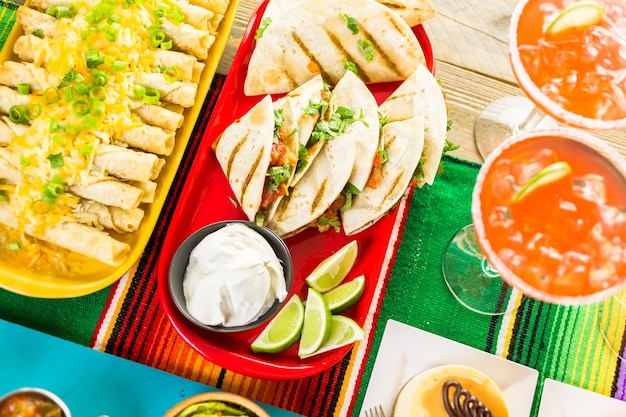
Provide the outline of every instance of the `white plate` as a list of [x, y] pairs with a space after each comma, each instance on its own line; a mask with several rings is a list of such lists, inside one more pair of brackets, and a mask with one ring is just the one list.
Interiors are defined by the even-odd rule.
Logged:
[[450, 364], [459, 364], [473, 367], [491, 377], [502, 390], [510, 412], [510, 417], [529, 417], [531, 410], [539, 372], [533, 369], [468, 346], [390, 319], [386, 325], [381, 343], [371, 375], [360, 415], [364, 416], [364, 411], [379, 404], [381, 404], [387, 416], [391, 416], [394, 400], [401, 387], [412, 377], [418, 373], [435, 366]]
[[626, 402], [621, 401], [604, 395], [557, 381], [550, 379], [546, 379], [544, 385], [539, 408], [538, 417], [621, 417], [626, 416]]

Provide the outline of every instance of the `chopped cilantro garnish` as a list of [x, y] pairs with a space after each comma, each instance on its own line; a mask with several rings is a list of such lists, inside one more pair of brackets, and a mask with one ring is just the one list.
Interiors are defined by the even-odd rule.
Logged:
[[360, 39], [362, 40], [358, 40], [358, 45], [365, 58], [366, 62], [370, 62], [374, 57], [374, 46], [372, 42], [368, 39]]
[[357, 75], [358, 75], [358, 69], [355, 63], [352, 62], [347, 60], [345, 57], [343, 60], [344, 64], [344, 68], [348, 71], [350, 71]]
[[254, 39], [258, 39], [262, 38], [264, 32], [271, 23], [272, 19], [268, 17], [267, 17], [262, 20], [260, 25], [257, 29], [255, 33]]
[[346, 199], [346, 201], [343, 206], [339, 209], [342, 212], [351, 208], [352, 206], [353, 196], [360, 194], [361, 190], [360, 190], [352, 184], [349, 181], [344, 188], [341, 193]]
[[318, 220], [319, 227], [320, 226], [325, 226], [327, 225], [333, 227], [336, 232], [340, 232], [340, 222], [336, 219], [331, 219], [325, 216], [321, 216]]
[[284, 122], [284, 118], [282, 109], [277, 109], [275, 110], [274, 111], [274, 142], [277, 143], [279, 139], [279, 132]]
[[284, 182], [290, 177], [292, 170], [291, 164], [287, 163], [281, 166], [274, 166], [269, 169], [266, 175], [270, 177], [270, 181], [266, 185], [267, 188], [272, 191], [275, 190]]
[[298, 161], [296, 167], [296, 173], [302, 172], [302, 171], [306, 166], [308, 161], [303, 158], [309, 154], [309, 153], [305, 145], [303, 144], [299, 144], [298, 151]]
[[382, 164], [383, 164], [388, 161], [388, 154], [386, 150], [384, 149], [382, 145], [380, 145], [377, 152], [382, 156]]
[[359, 28], [357, 20], [354, 18], [345, 14], [346, 13], [340, 13], [340, 16], [347, 22], [347, 26], [352, 32], [355, 35], [359, 33]]

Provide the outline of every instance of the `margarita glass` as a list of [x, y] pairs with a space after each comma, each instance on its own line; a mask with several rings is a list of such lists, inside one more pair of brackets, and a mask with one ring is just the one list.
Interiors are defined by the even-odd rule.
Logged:
[[479, 313], [493, 315], [505, 314], [515, 304], [510, 292], [515, 291], [537, 300], [564, 305], [576, 305], [601, 301], [621, 288], [626, 281], [626, 160], [615, 150], [603, 141], [580, 130], [568, 128], [530, 130], [508, 138], [488, 155], [478, 175], [472, 198], [472, 224], [458, 232], [447, 247], [442, 264], [444, 279], [452, 293], [463, 305]]
[[509, 55], [513, 72], [521, 88], [530, 100], [524, 97], [507, 97], [491, 103], [478, 118], [475, 127], [475, 138], [478, 150], [483, 157], [508, 136], [535, 128], [555, 127], [557, 122], [571, 126], [589, 129], [618, 129], [626, 126], [626, 4], [621, 0], [522, 0], [516, 7], [512, 16], [509, 35]]

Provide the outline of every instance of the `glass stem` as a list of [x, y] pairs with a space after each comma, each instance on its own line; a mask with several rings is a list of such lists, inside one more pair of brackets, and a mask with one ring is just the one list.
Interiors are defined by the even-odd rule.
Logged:
[[536, 105], [533, 109], [526, 118], [526, 119], [516, 126], [513, 131], [513, 134], [516, 134], [533, 130], [547, 115], [541, 111]]

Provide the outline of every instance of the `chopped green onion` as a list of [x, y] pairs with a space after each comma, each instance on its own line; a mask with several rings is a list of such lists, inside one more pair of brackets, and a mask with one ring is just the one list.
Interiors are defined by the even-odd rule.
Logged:
[[28, 120], [32, 120], [38, 117], [42, 114], [42, 105], [39, 103], [32, 103], [28, 105], [27, 104], [26, 113], [26, 117]]
[[80, 133], [81, 129], [78, 125], [71, 124], [67, 124], [65, 127], [66, 134], [67, 133], [73, 135], [77, 135]]
[[129, 63], [125, 61], [115, 60], [112, 65], [111, 69], [114, 71], [120, 71], [124, 69], [128, 64]]
[[8, 249], [12, 251], [19, 251], [21, 248], [21, 246], [19, 242], [17, 241], [11, 241], [6, 245], [8, 245]]
[[105, 105], [102, 101], [98, 100], [94, 100], [91, 104], [91, 113], [95, 116], [101, 116], [105, 114]]
[[62, 136], [54, 134], [52, 138], [53, 142], [62, 147], [65, 147], [67, 143], [66, 139]]
[[30, 166], [32, 162], [31, 159], [23, 156], [21, 156], [20, 159], [20, 164], [23, 166]]
[[180, 8], [176, 7], [172, 7], [170, 10], [170, 15], [172, 19], [179, 23], [184, 21], [185, 17], [183, 13]]
[[163, 41], [164, 42], [166, 40], [166, 36], [162, 31], [158, 31], [150, 34], [150, 42], [153, 47], [159, 47]]
[[134, 96], [138, 98], [143, 98], [145, 94], [145, 87], [141, 86], [141, 85], [136, 84], [132, 86]]
[[72, 87], [73, 92], [74, 92], [80, 96], [84, 96], [88, 94], [90, 89], [89, 86], [81, 82], [82, 83], [77, 83], [73, 86]]
[[53, 199], [53, 200], [64, 192], [64, 187], [60, 183], [56, 183], [51, 182], [44, 184], [43, 191], [43, 195], [46, 197]]
[[180, 71], [178, 67], [176, 66], [170, 66], [165, 68], [163, 72], [164, 74], [164, 78], [166, 82], [172, 82], [177, 81], [180, 75]]
[[100, 54], [98, 50], [92, 50], [94, 49], [85, 51], [85, 57], [86, 63], [88, 68], [94, 68], [103, 63], [104, 63], [105, 58]]
[[44, 99], [47, 105], [48, 104], [52, 104], [56, 103], [61, 100], [61, 95], [58, 88], [54, 87], [49, 87], [44, 90]]
[[87, 23], [91, 25], [95, 24], [99, 22], [103, 19], [111, 14], [113, 10], [113, 7], [102, 2], [93, 7], [92, 11], [86, 15], [84, 19]]
[[42, 199], [38, 199], [40, 200], [35, 200], [31, 205], [31, 209], [37, 213], [40, 214], [45, 214], [49, 212], [51, 208], [51, 205], [47, 202]]
[[37, 37], [42, 38], [44, 37], [44, 33], [42, 29], [41, 28], [37, 28], [32, 31], [32, 34]]
[[62, 153], [58, 153], [56, 154], [51, 154], [47, 156], [52, 168], [60, 168], [64, 166], [64, 160], [63, 155]]
[[90, 110], [90, 104], [88, 100], [84, 99], [77, 99], [72, 102], [72, 109], [73, 113], [77, 116], [84, 116], [88, 114]]
[[98, 120], [96, 117], [92, 116], [85, 116], [82, 120], [81, 124], [81, 128], [88, 130], [95, 128], [97, 126]]
[[162, 49], [168, 50], [172, 49], [173, 44], [172, 39], [167, 39], [169, 40], [160, 43], [159, 47]]
[[50, 181], [51, 183], [62, 184], [64, 179], [64, 177], [60, 174], [54, 174]]
[[146, 88], [143, 97], [144, 102], [151, 104], [156, 104], [158, 103], [160, 99], [160, 95], [159, 91], [153, 88]]
[[60, 130], [61, 125], [60, 127], [59, 123], [57, 119], [53, 117], [51, 117], [49, 123], [49, 133], [55, 133]]
[[17, 90], [19, 94], [28, 95], [30, 92], [30, 86], [27, 84], [21, 83], [17, 85]]
[[91, 77], [92, 83], [96, 85], [97, 86], [103, 86], [107, 84], [108, 80], [108, 75], [106, 71], [100, 70], [92, 70]]
[[105, 99], [106, 97], [106, 91], [103, 86], [96, 85], [89, 89], [89, 95], [92, 100], [96, 100], [101, 101]]
[[9, 117], [12, 122], [17, 123], [21, 123], [27, 120], [27, 109], [25, 105], [14, 105], [9, 108]]
[[92, 154], [94, 149], [94, 146], [90, 144], [86, 144], [81, 146], [80, 151], [83, 156], [87, 156]]
[[71, 102], [74, 100], [74, 96], [73, 89], [71, 88], [67, 88], [65, 89], [64, 90], [64, 98], [67, 103]]

